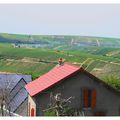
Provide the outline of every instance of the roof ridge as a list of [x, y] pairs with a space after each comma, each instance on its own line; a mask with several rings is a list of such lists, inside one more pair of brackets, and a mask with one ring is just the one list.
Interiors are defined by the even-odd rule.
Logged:
[[66, 62], [63, 64], [67, 64], [77, 68], [81, 68], [81, 67], [74, 64], [70, 62]]
[[[65, 65], [69, 65], [76, 68], [80, 68], [78, 69], [83, 68], [78, 66], [77, 66], [69, 62], [65, 62], [64, 64], [60, 65], [58, 65], [58, 64], [46, 73], [40, 76], [36, 79], [35, 80], [39, 79], [40, 78], [47, 74], [53, 70], [58, 69], [60, 67], [64, 66]], [[32, 82], [32, 81], [31, 80], [31, 82]]]

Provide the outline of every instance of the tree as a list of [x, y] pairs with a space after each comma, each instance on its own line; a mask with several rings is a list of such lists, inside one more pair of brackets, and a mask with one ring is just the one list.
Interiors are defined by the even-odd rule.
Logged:
[[1, 83], [0, 88], [0, 103], [1, 115], [4, 116], [10, 116], [14, 114], [14, 113], [11, 112], [11, 107], [14, 107], [9, 104], [11, 99], [10, 93], [11, 89], [11, 86], [14, 84], [12, 80], [10, 82], [9, 77], [8, 79], [6, 74], [6, 78], [3, 80], [2, 78], [0, 85]]
[[43, 110], [44, 113], [45, 111], [45, 115], [48, 116], [78, 116], [82, 115], [80, 110], [74, 109], [70, 107], [71, 101], [71, 99], [74, 99], [74, 97], [70, 97], [66, 99], [63, 99], [61, 93], [57, 93], [55, 96], [51, 96], [50, 99], [50, 103], [47, 109]]

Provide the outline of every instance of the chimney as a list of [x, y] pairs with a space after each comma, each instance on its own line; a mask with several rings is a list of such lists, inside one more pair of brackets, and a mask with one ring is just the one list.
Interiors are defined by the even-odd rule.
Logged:
[[60, 65], [62, 65], [64, 63], [62, 58], [59, 58], [58, 63]]

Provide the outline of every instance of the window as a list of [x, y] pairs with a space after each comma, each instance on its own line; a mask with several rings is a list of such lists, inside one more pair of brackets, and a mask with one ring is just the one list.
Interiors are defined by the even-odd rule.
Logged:
[[88, 89], [86, 87], [83, 91], [83, 102], [84, 108], [89, 108], [90, 107], [94, 109], [96, 106], [96, 90], [94, 89], [90, 90], [92, 89]]

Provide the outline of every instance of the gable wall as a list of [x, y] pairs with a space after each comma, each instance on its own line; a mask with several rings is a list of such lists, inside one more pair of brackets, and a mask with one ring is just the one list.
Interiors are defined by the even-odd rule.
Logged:
[[52, 91], [53, 95], [54, 95], [58, 93], [61, 93], [63, 97], [64, 98], [68, 98], [72, 96], [76, 98], [72, 100], [71, 107], [80, 109], [81, 107], [82, 109], [83, 104], [82, 89], [86, 87], [91, 89], [95, 88], [97, 92], [97, 98], [96, 109], [92, 110], [93, 109], [89, 109], [85, 110], [85, 114], [88, 115], [93, 115], [93, 112], [99, 110], [97, 111], [101, 110], [106, 112], [106, 115], [111, 115], [109, 116], [116, 115], [120, 115], [120, 94], [119, 94], [108, 89], [103, 85], [96, 81], [95, 81], [89, 77], [89, 76], [84, 73], [77, 73], [77, 74], [67, 79], [51, 88], [47, 90], [41, 94], [39, 96], [39, 94], [35, 96], [36, 102], [37, 115], [43, 115], [43, 114], [42, 110], [46, 109], [47, 106], [50, 102], [50, 94]]
[[28, 99], [28, 116], [31, 116], [31, 110], [34, 109], [35, 111], [34, 117], [35, 115], [36, 117], [36, 106], [34, 98], [32, 98], [29, 94]]

